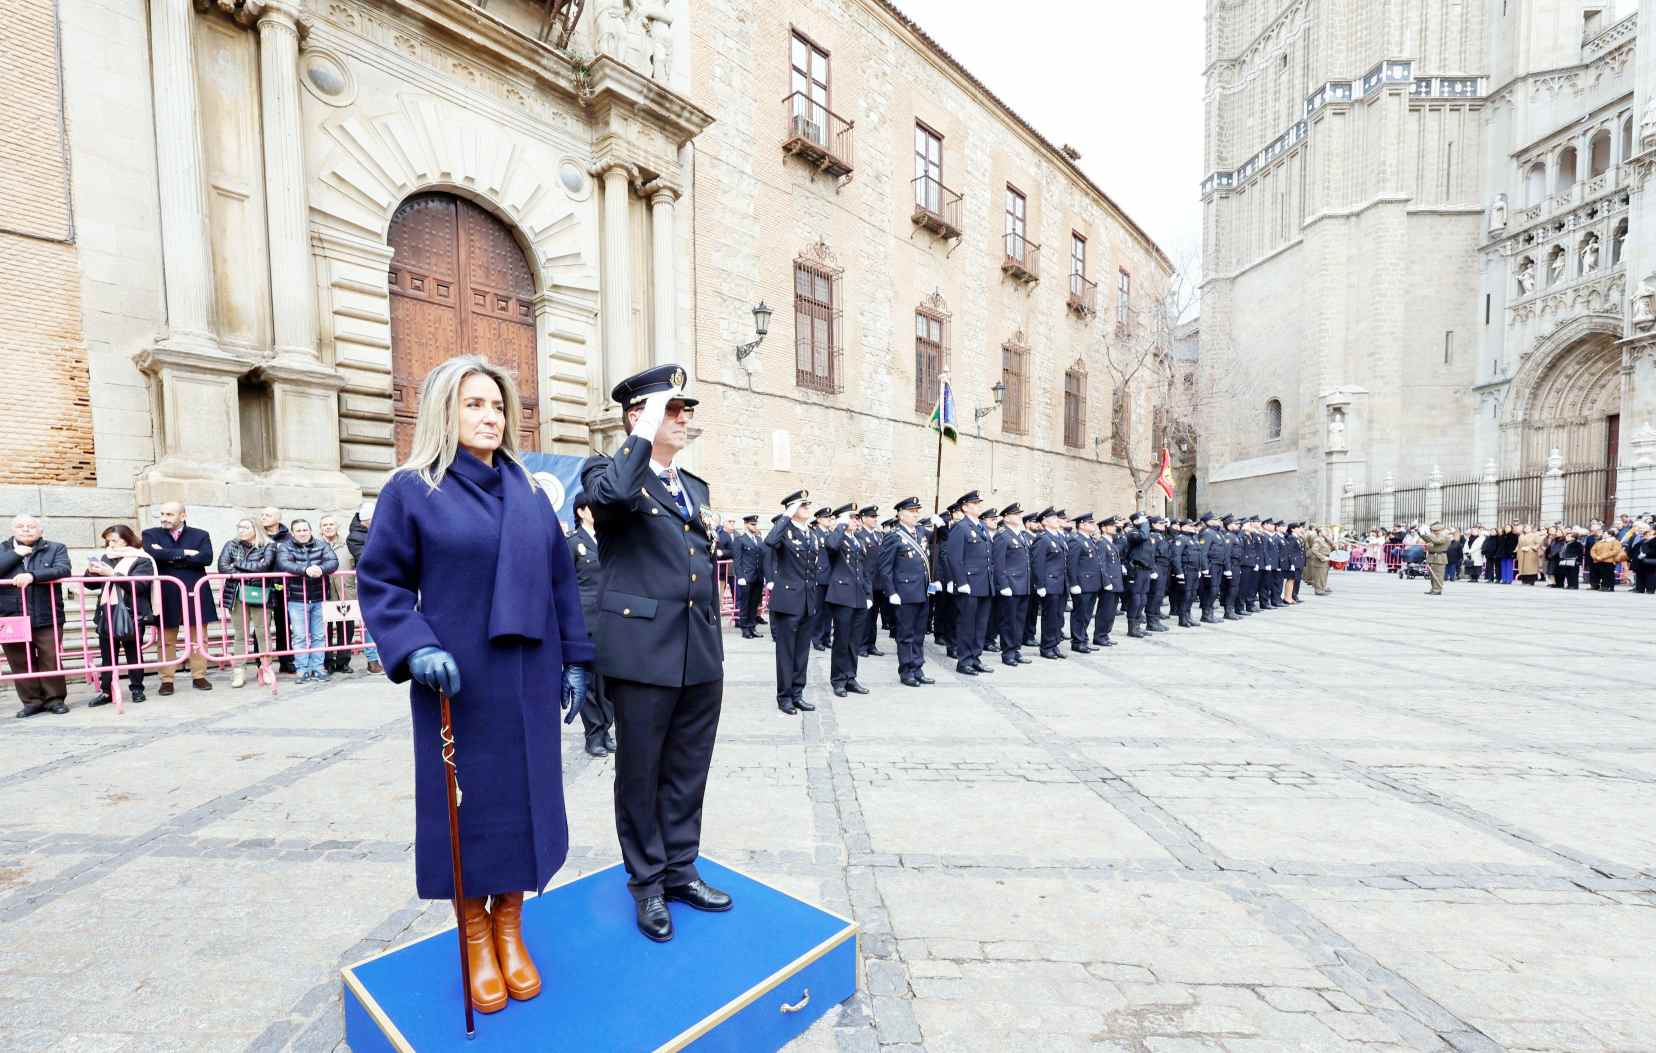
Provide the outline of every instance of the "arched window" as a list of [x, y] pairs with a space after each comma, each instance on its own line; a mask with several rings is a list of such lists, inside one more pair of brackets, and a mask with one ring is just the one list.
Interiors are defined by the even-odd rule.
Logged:
[[1633, 122], [1631, 116], [1624, 118], [1621, 126], [1620, 159], [1624, 162], [1633, 154]]
[[1570, 190], [1576, 181], [1577, 159], [1577, 152], [1574, 146], [1569, 146], [1560, 152], [1554, 190], [1554, 194], [1562, 194]]
[[1594, 134], [1590, 141], [1589, 168], [1589, 177], [1595, 177], [1607, 171], [1610, 167], [1611, 155], [1611, 135], [1608, 129], [1604, 129]]
[[1283, 413], [1281, 401], [1274, 398], [1267, 401], [1265, 405], [1265, 416], [1266, 436], [1267, 440], [1279, 440], [1282, 434], [1283, 418]]
[[1527, 170], [1525, 176], [1525, 206], [1539, 205], [1546, 195], [1546, 167], [1544, 161], [1536, 161]]

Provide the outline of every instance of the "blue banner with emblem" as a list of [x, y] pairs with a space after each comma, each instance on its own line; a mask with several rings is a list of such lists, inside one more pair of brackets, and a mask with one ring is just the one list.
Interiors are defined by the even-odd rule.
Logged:
[[574, 522], [573, 501], [581, 489], [580, 470], [585, 461], [584, 457], [560, 454], [527, 453], [520, 456], [526, 468], [535, 478], [562, 521], [571, 527]]

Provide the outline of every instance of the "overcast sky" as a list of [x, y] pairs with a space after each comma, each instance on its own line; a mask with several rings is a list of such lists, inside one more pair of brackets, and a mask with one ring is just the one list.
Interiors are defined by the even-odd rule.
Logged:
[[1203, 3], [1192, 0], [894, 0], [900, 8], [1010, 106], [1055, 144], [1070, 143], [1082, 152], [1081, 166], [1178, 264], [1186, 260], [1199, 269], [1202, 108]]

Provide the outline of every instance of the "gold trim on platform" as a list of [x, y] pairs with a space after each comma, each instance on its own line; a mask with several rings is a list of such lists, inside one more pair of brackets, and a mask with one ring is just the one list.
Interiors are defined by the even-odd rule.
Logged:
[[[853, 940], [853, 960], [860, 959], [860, 927], [850, 919], [809, 902], [806, 906], [845, 924], [844, 928], [769, 976], [691, 1027], [657, 1048], [653, 1053], [677, 1053], [725, 1022], [791, 977], [837, 948], [849, 938]], [[417, 1053], [354, 973], [354, 969], [418, 943], [438, 937], [457, 928], [457, 923], [430, 934], [406, 942], [373, 955], [341, 970], [343, 979], [395, 1049], [402, 1053]], [[548, 891], [619, 868], [623, 865], [618, 863], [596, 870], [569, 877], [548, 886]], [[704, 856], [703, 858], [758, 884], [766, 884], [739, 869]]]

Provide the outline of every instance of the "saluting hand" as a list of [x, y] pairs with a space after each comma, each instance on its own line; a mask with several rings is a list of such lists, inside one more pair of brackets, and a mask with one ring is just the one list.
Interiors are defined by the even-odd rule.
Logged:
[[653, 442], [656, 432], [664, 419], [667, 405], [673, 393], [669, 390], [659, 392], [646, 396], [643, 409], [634, 427], [634, 433], [644, 440]]

